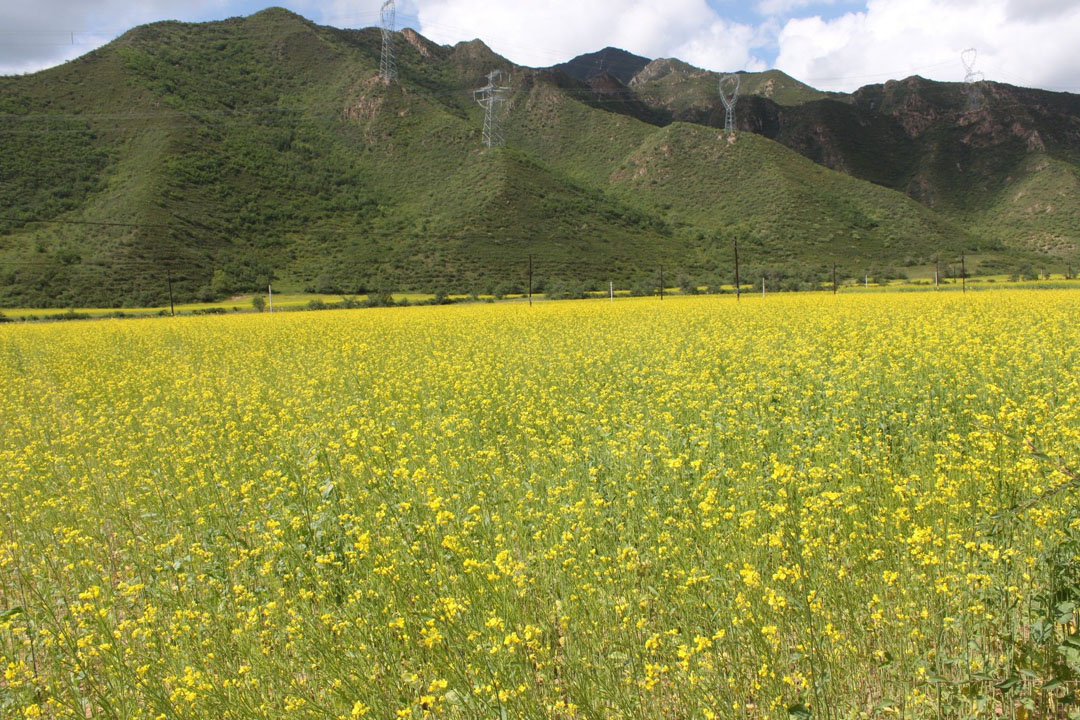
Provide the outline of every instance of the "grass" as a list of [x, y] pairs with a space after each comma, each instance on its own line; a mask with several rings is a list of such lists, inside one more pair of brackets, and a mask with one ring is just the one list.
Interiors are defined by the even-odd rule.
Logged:
[[11, 717], [412, 717], [603, 718], [856, 716], [1056, 718], [1074, 697], [1080, 657], [1069, 653], [1076, 601], [1078, 445], [1076, 292], [790, 294], [737, 304], [732, 296], [419, 308], [0, 327], [0, 666], [0, 711]]

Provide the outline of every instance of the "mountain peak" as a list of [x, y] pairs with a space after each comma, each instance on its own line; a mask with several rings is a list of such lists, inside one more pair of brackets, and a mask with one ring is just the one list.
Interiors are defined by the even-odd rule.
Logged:
[[578, 56], [568, 62], [554, 67], [563, 70], [572, 77], [585, 82], [602, 73], [608, 73], [624, 84], [628, 84], [633, 77], [651, 61], [647, 58], [636, 55], [621, 49], [609, 46], [599, 51]]
[[261, 18], [264, 19], [276, 19], [285, 18], [299, 20], [304, 22], [308, 22], [305, 18], [281, 6], [272, 6], [256, 12], [248, 16], [249, 19]]
[[302, 26], [306, 28], [311, 28], [317, 26], [312, 21], [292, 11], [282, 7], [272, 6], [246, 16], [231, 19], [232, 21], [259, 27], [271, 27], [278, 28], [292, 26]]

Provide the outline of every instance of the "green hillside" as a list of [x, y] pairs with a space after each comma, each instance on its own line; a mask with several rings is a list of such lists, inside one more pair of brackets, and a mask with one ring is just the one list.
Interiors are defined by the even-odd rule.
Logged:
[[700, 126], [678, 123], [652, 135], [623, 161], [613, 178], [617, 195], [649, 197], [656, 212], [677, 228], [715, 227], [745, 239], [745, 256], [759, 262], [816, 262], [824, 265], [835, 263], [855, 275], [883, 261], [916, 264], [930, 262], [935, 255], [956, 256], [965, 251], [996, 249], [982, 245], [965, 230], [902, 195], [829, 170], [796, 155], [781, 145], [751, 133], [728, 136]]
[[[213, 299], [274, 284], [281, 289], [355, 294], [375, 290], [469, 292], [522, 283], [530, 254], [539, 275], [552, 280], [629, 283], [664, 266], [701, 277], [726, 271], [728, 235], [742, 232], [761, 266], [839, 264], [857, 273], [868, 264], [901, 264], [974, 247], [1000, 247], [896, 193], [815, 165], [780, 144], [745, 132], [732, 144], [713, 129], [679, 124], [664, 127], [638, 119], [635, 94], [583, 83], [558, 71], [517, 68], [477, 41], [443, 48], [408, 30], [398, 35], [399, 84], [387, 87], [377, 78], [381, 35], [375, 30], [347, 31], [317, 26], [285, 10], [271, 9], [249, 17], [208, 24], [159, 23], [141, 27], [83, 58], [35, 75], [0, 78], [0, 201], [7, 210], [0, 218], [0, 306], [149, 305], [164, 302], [171, 285], [178, 300]], [[494, 68], [507, 72], [506, 148], [487, 150], [479, 143], [483, 112], [472, 93]], [[1024, 211], [1019, 207], [1000, 224], [1023, 228]], [[1000, 263], [1023, 262], [1023, 252], [998, 250]], [[1062, 201], [1053, 210], [1065, 217], [1071, 206]]]
[[974, 226], [982, 235], [1012, 238], [1014, 242], [1023, 243], [1030, 249], [1055, 257], [1076, 258], [1080, 249], [1078, 230], [1080, 226], [1080, 166], [1040, 155], [1028, 158], [1018, 170], [1016, 177], [1001, 190], [992, 206]]

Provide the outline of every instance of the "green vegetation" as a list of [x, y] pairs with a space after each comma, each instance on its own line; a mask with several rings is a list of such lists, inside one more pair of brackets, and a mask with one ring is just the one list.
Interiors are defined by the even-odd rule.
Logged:
[[[515, 68], [477, 41], [441, 48], [407, 30], [399, 40], [400, 86], [385, 87], [377, 78], [379, 33], [319, 27], [285, 10], [271, 9], [247, 18], [197, 25], [170, 22], [141, 27], [77, 61], [31, 76], [0, 78], [0, 203], [11, 209], [0, 218], [0, 307], [146, 307], [166, 304], [170, 287], [179, 302], [208, 302], [274, 285], [286, 291], [333, 294], [495, 292], [522, 285], [531, 255], [538, 282], [555, 281], [572, 293], [612, 280], [627, 288], [662, 265], [705, 283], [729, 282], [729, 239], [744, 238], [749, 261], [794, 278], [836, 263], [853, 276], [873, 267], [923, 264], [978, 248], [990, 268], [1007, 274], [1054, 253], [1065, 259], [1075, 246], [1074, 199], [1038, 210], [1076, 174], [1065, 159], [1020, 178], [1027, 200], [988, 206], [949, 196], [943, 217], [895, 193], [813, 165], [780, 144], [743, 132], [734, 144], [701, 125], [651, 125], [665, 111], [661, 90], [691, 105], [716, 79], [672, 60], [650, 63], [630, 83], [653, 110], [636, 100], [604, 99], [561, 73]], [[762, 103], [785, 103], [785, 113], [812, 106], [826, 124], [868, 115], [877, 122], [841, 156], [893, 127], [854, 101], [837, 102], [777, 72], [743, 76], [743, 89]], [[493, 67], [512, 71], [506, 148], [486, 152], [479, 144], [481, 113], [470, 92]], [[838, 168], [901, 191], [917, 176], [905, 137], [891, 136], [889, 153]], [[828, 166], [832, 157], [798, 145], [799, 125], [776, 139]], [[711, 111], [684, 119], [712, 123]], [[994, 178], [1013, 166], [1004, 162], [991, 168]], [[970, 196], [988, 195], [981, 185]]]

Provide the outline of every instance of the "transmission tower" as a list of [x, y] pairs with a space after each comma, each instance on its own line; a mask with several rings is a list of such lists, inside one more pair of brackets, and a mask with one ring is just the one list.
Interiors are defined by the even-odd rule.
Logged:
[[977, 48], [968, 48], [961, 53], [961, 61], [965, 68], [964, 93], [967, 98], [967, 110], [977, 110], [981, 103], [981, 95], [980, 84], [984, 79], [984, 73], [975, 70], [975, 63], [977, 59]]
[[483, 132], [483, 142], [489, 148], [502, 146], [506, 143], [502, 133], [500, 105], [505, 101], [502, 94], [510, 88], [498, 85], [502, 75], [502, 71], [496, 70], [488, 74], [488, 84], [484, 87], [474, 91], [475, 98], [479, 105], [485, 109]]
[[[725, 118], [725, 131], [729, 133], [734, 133], [736, 129], [735, 116], [735, 107], [740, 86], [740, 78], [738, 74], [721, 76], [719, 86], [719, 90], [720, 96], [726, 111]], [[725, 90], [725, 85], [730, 83], [730, 81], [734, 81], [734, 87], [729, 97]]]
[[397, 71], [393, 47], [393, 37], [396, 21], [396, 13], [395, 0], [385, 0], [381, 8], [380, 17], [381, 21], [382, 45], [380, 68], [380, 76], [384, 84], [388, 85], [397, 81]]

